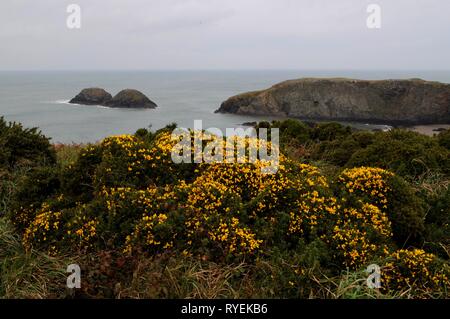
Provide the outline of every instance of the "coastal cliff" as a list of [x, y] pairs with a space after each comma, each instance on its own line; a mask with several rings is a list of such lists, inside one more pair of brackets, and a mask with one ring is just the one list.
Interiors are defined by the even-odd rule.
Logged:
[[437, 82], [430, 82], [418, 79], [404, 80], [385, 80], [373, 81], [338, 78], [327, 79], [305, 78], [303, 79], [286, 81], [265, 90], [241, 94], [230, 98], [222, 104], [216, 113], [229, 113], [247, 115], [268, 115], [289, 117], [313, 120], [333, 120], [396, 124], [439, 124], [450, 123], [450, 85]]

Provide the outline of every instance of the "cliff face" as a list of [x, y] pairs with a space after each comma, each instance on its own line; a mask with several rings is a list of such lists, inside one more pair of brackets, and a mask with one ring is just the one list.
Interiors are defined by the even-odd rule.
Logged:
[[408, 80], [392, 80], [370, 81], [346, 79], [307, 79], [294, 80], [283, 82], [263, 91], [246, 93], [232, 97], [223, 103], [217, 112], [250, 115], [268, 115], [294, 117], [311, 120], [344, 120], [400, 124], [435, 123], [450, 123], [450, 85], [436, 82], [429, 82], [418, 79]]

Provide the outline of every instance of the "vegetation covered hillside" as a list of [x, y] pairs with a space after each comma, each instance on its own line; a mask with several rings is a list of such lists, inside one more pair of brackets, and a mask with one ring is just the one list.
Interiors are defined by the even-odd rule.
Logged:
[[[310, 126], [297, 121], [260, 123], [259, 127], [280, 127], [282, 153], [277, 174], [263, 174], [261, 168], [268, 164], [262, 160], [249, 164], [175, 164], [171, 158], [172, 147], [178, 142], [170, 137], [175, 124], [153, 133], [143, 129], [132, 135], [111, 136], [94, 145], [53, 145], [36, 130], [27, 130], [16, 124], [0, 121], [0, 208], [0, 297], [59, 298], [67, 297], [162, 298], [446, 298], [450, 284], [449, 250], [450, 246], [450, 192], [448, 188], [450, 169], [449, 133], [445, 132], [436, 137], [428, 137], [401, 130], [389, 132], [358, 132], [334, 123]], [[66, 267], [73, 262], [82, 267], [82, 288], [74, 292], [66, 289]], [[381, 290], [367, 287], [367, 267], [373, 264], [381, 266]], [[257, 139], [246, 139], [247, 144], [271, 144]], [[192, 137], [203, 132], [192, 132]]]

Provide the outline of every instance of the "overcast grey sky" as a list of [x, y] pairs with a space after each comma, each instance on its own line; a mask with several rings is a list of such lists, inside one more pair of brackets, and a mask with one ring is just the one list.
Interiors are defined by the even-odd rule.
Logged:
[[[0, 0], [0, 70], [97, 69], [405, 69], [409, 70], [426, 69], [450, 69], [450, 0], [214, 0]], [[82, 11], [82, 26], [80, 30], [71, 30], [66, 27], [66, 7], [72, 3], [80, 4]], [[366, 27], [367, 7], [369, 3], [378, 3], [382, 9], [382, 28], [377, 31]]]

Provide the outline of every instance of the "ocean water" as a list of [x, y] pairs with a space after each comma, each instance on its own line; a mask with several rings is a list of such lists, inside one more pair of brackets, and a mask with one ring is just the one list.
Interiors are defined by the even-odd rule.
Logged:
[[[29, 127], [37, 127], [55, 143], [77, 143], [96, 142], [109, 135], [132, 133], [141, 127], [157, 129], [174, 122], [181, 127], [193, 127], [195, 120], [203, 120], [203, 128], [216, 127], [222, 129], [239, 126], [245, 122], [274, 119], [270, 117], [243, 116], [213, 113], [229, 97], [239, 93], [267, 88], [281, 81], [305, 77], [346, 77], [362, 79], [388, 79], [419, 78], [450, 83], [450, 71], [283, 71], [101, 71], [66, 71], [0, 72], [0, 116], [4, 116], [7, 120], [20, 122]], [[113, 95], [125, 88], [133, 88], [141, 91], [158, 105], [158, 109], [148, 110], [113, 109], [104, 107], [71, 105], [68, 101], [86, 87], [102, 87]], [[379, 128], [383, 129], [385, 126], [348, 123], [354, 126], [368, 129]]]

